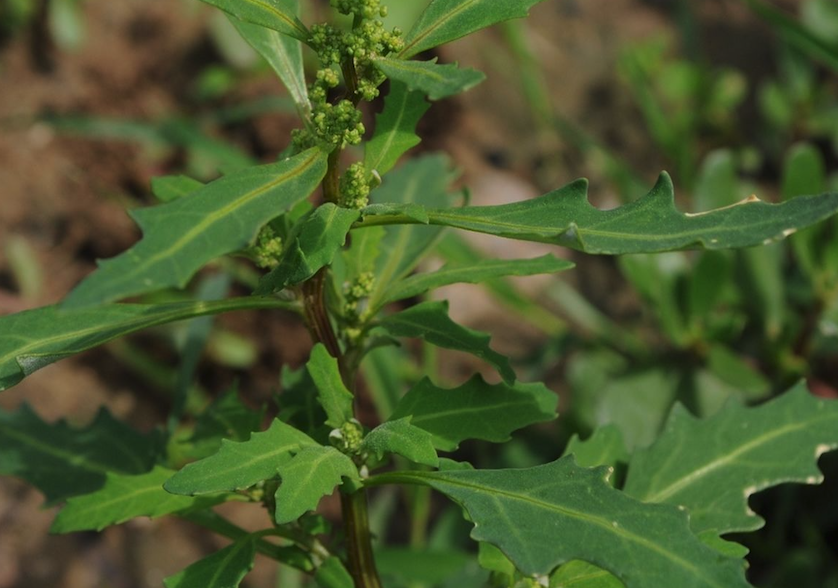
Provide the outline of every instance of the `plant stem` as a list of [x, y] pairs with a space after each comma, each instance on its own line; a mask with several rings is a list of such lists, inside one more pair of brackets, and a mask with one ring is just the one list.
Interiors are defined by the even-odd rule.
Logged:
[[367, 495], [363, 488], [350, 494], [346, 493], [341, 493], [341, 504], [347, 542], [347, 550], [349, 571], [355, 582], [356, 588], [381, 588], [381, 583], [377, 571], [371, 545], [371, 536], [369, 525]]

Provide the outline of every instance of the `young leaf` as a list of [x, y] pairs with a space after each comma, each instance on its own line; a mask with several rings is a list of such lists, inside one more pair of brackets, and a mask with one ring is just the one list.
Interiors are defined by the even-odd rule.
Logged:
[[51, 533], [66, 533], [87, 530], [100, 531], [109, 526], [119, 524], [137, 517], [149, 517], [153, 518], [197, 507], [209, 507], [224, 501], [224, 496], [195, 498], [169, 494], [163, 488], [163, 483], [176, 472], [157, 466], [149, 473], [138, 475], [128, 475], [107, 473], [105, 484], [97, 491], [81, 496], [71, 497], [58, 514], [50, 529]]
[[[533, 200], [494, 206], [474, 206], [452, 209], [427, 209], [428, 223], [515, 239], [556, 244], [595, 254], [653, 253], [690, 248], [720, 249], [748, 247], [782, 239], [797, 230], [832, 216], [838, 209], [838, 192], [798, 198], [779, 204], [769, 204], [756, 199], [749, 199], [729, 207], [698, 214], [684, 214], [675, 209], [673, 187], [669, 176], [664, 172], [654, 188], [644, 197], [620, 208], [604, 211], [596, 209], [587, 200], [587, 180], [578, 180], [565, 187]], [[369, 215], [359, 226], [418, 222], [407, 216], [396, 215], [380, 217]]]
[[468, 35], [476, 31], [504, 21], [527, 16], [530, 8], [542, 0], [433, 0], [428, 6], [405, 37], [405, 45], [399, 55], [403, 57], [409, 57], [442, 44]]
[[311, 355], [306, 368], [318, 391], [318, 400], [324, 409], [328, 418], [325, 423], [332, 428], [339, 428], [345, 423], [353, 418], [353, 396], [343, 383], [337, 360], [330, 355], [323, 344], [317, 344], [312, 350]]
[[106, 410], [101, 410], [91, 424], [82, 429], [73, 429], [65, 422], [45, 423], [25, 403], [14, 413], [0, 411], [0, 474], [20, 477], [39, 489], [45, 496], [48, 506], [69, 497], [93, 492], [104, 486], [108, 472], [128, 475], [145, 473], [151, 470], [162, 447], [160, 435], [144, 435], [115, 420]]
[[469, 68], [460, 70], [456, 64], [436, 64], [436, 58], [430, 61], [418, 61], [381, 57], [373, 59], [374, 64], [389, 78], [406, 85], [408, 90], [421, 92], [433, 101], [440, 100], [467, 91], [485, 80], [485, 73]]
[[456, 283], [478, 283], [502, 277], [515, 276], [526, 276], [559, 272], [571, 269], [576, 266], [571, 262], [559, 259], [551, 255], [546, 255], [538, 258], [509, 260], [491, 259], [481, 260], [473, 264], [464, 266], [448, 264], [436, 272], [415, 274], [396, 284], [386, 292], [381, 304], [386, 304], [394, 301], [418, 296], [430, 290]]
[[326, 155], [318, 150], [309, 150], [292, 158], [276, 163], [245, 169], [210, 183], [190, 196], [162, 205], [135, 211], [131, 214], [144, 232], [144, 238], [130, 249], [115, 258], [101, 262], [100, 268], [73, 290], [62, 304], [63, 309], [91, 306], [168, 287], [184, 287], [197, 270], [211, 260], [245, 247], [253, 238], [261, 226], [311, 193], [326, 173]]
[[290, 523], [305, 513], [316, 508], [321, 498], [333, 491], [335, 487], [341, 484], [344, 477], [354, 480], [360, 480], [357, 468], [350, 458], [333, 447], [314, 446], [303, 449], [290, 460], [279, 467], [281, 483], [275, 495], [276, 501], [276, 523], [281, 524]]
[[314, 275], [321, 268], [329, 264], [345, 242], [351, 226], [360, 217], [360, 211], [339, 207], [331, 203], [326, 203], [313, 211], [300, 225], [293, 242], [284, 252], [278, 266], [262, 278], [255, 294], [268, 294], [302, 282]]
[[310, 437], [279, 420], [274, 420], [269, 429], [263, 432], [253, 434], [248, 441], [237, 443], [224, 439], [217, 453], [209, 457], [186, 466], [164, 483], [165, 490], [173, 494], [192, 495], [243, 489], [275, 476], [280, 465], [290, 460], [291, 454], [305, 447], [317, 445]]
[[431, 434], [425, 430], [411, 424], [411, 416], [387, 421], [374, 429], [364, 438], [361, 449], [374, 454], [380, 461], [386, 453], [394, 453], [402, 456], [415, 463], [438, 467], [439, 461]]
[[155, 197], [162, 202], [169, 202], [190, 195], [205, 185], [199, 181], [184, 175], [177, 175], [175, 176], [164, 176], [152, 178], [151, 183], [151, 190]]
[[639, 502], [612, 488], [606, 481], [606, 470], [580, 468], [570, 456], [546, 465], [526, 469], [449, 471], [441, 472], [402, 471], [371, 477], [366, 484], [406, 483], [429, 486], [443, 493], [464, 507], [474, 525], [471, 535], [473, 539], [494, 544], [525, 574], [549, 574], [556, 566], [574, 559], [581, 559], [606, 569], [622, 580], [627, 588], [660, 588], [662, 578], [669, 585], [681, 588], [749, 588], [741, 561], [723, 556], [700, 541], [690, 531], [687, 514], [674, 507]]
[[574, 560], [559, 567], [550, 577], [550, 588], [624, 588], [624, 584], [610, 573], [584, 561]]
[[421, 92], [410, 91], [407, 85], [391, 79], [389, 93], [384, 100], [384, 109], [376, 118], [375, 133], [365, 146], [365, 159], [364, 164], [367, 169], [376, 171], [382, 176], [393, 168], [401, 156], [410, 149], [419, 144], [420, 138], [414, 133], [418, 122], [430, 106]]
[[426, 377], [418, 383], [401, 399], [389, 421], [412, 417], [411, 424], [432, 434], [434, 447], [444, 451], [453, 451], [465, 439], [478, 439], [493, 442], [509, 441], [511, 432], [535, 423], [553, 420], [556, 416], [557, 395], [539, 383], [507, 385], [502, 383], [494, 385], [487, 384], [478, 374], [458, 388], [450, 389], [438, 388]]
[[191, 565], [182, 571], [165, 579], [164, 584], [166, 588], [237, 588], [245, 576], [253, 568], [256, 550], [255, 540], [251, 537], [247, 537]]
[[838, 402], [818, 399], [809, 394], [802, 382], [789, 392], [759, 407], [747, 408], [731, 402], [712, 418], [696, 420], [681, 405], [676, 406], [658, 440], [649, 448], [635, 453], [631, 459], [625, 489], [626, 493], [646, 502], [661, 502], [686, 507], [690, 513], [691, 526], [696, 533], [712, 529], [719, 534], [757, 530], [764, 523], [747, 505], [748, 496], [761, 490], [781, 483], [792, 482], [818, 484], [824, 479], [817, 466], [817, 457], [838, 447]]
[[196, 301], [154, 305], [120, 304], [105, 305], [91, 308], [64, 310], [53, 306], [49, 306], [0, 317], [0, 376], [0, 391], [19, 383], [23, 378], [56, 361], [102, 344], [115, 338], [146, 328], [175, 321], [236, 310], [282, 308], [289, 308], [288, 303], [268, 298], [249, 297], [216, 301]]
[[202, 0], [208, 4], [215, 6], [240, 20], [267, 28], [302, 41], [308, 41], [308, 31], [298, 18], [295, 3], [285, 0]]
[[448, 315], [448, 301], [437, 302], [425, 302], [384, 318], [379, 323], [388, 333], [396, 337], [420, 338], [436, 346], [468, 352], [482, 359], [495, 367], [506, 382], [511, 384], [516, 378], [515, 373], [506, 357], [492, 350], [489, 345], [490, 335], [464, 327], [452, 321]]

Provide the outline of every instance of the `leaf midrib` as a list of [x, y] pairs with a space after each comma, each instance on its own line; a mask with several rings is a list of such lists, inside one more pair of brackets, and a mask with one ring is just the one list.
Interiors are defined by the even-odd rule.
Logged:
[[450, 20], [457, 16], [468, 8], [469, 8], [479, 0], [467, 0], [457, 8], [451, 11], [445, 16], [437, 20], [436, 23], [428, 27], [402, 49], [398, 55], [405, 56], [411, 55], [410, 50], [445, 24]]

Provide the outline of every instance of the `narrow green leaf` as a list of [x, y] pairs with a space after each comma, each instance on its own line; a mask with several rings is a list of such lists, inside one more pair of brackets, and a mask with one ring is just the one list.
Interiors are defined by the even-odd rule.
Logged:
[[274, 420], [269, 429], [263, 432], [253, 434], [249, 440], [244, 442], [232, 442], [226, 439], [222, 441], [220, 449], [216, 454], [186, 466], [168, 480], [164, 485], [165, 490], [173, 494], [192, 495], [243, 489], [275, 476], [280, 465], [290, 460], [291, 454], [305, 447], [318, 445], [310, 437], [279, 420]]
[[474, 525], [471, 535], [473, 539], [494, 544], [525, 574], [549, 574], [558, 565], [576, 559], [583, 560], [608, 570], [623, 581], [627, 588], [661, 588], [661, 582], [681, 588], [748, 588], [741, 560], [725, 557], [704, 544], [690, 532], [687, 513], [674, 507], [639, 502], [612, 488], [605, 480], [606, 470], [580, 468], [571, 456], [546, 465], [523, 469], [429, 472], [405, 471], [371, 477], [366, 484], [406, 483], [429, 486], [445, 494], [464, 507]]
[[288, 303], [268, 298], [249, 297], [216, 301], [193, 301], [158, 305], [112, 304], [92, 308], [61, 310], [57, 307], [49, 306], [0, 317], [0, 391], [19, 383], [23, 378], [56, 361], [102, 344], [115, 338], [146, 328], [175, 321], [236, 310], [280, 308], [289, 308]]
[[542, 0], [515, 0], [509, 1], [487, 0], [433, 0], [428, 6], [405, 37], [405, 46], [400, 53], [401, 56], [408, 57], [448, 42], [468, 35], [476, 31], [504, 21], [527, 16], [530, 8]]
[[448, 315], [448, 301], [422, 302], [408, 309], [384, 318], [378, 324], [394, 337], [420, 338], [436, 346], [467, 352], [480, 358], [495, 367], [506, 382], [511, 384], [516, 378], [515, 373], [506, 357], [492, 350], [489, 345], [490, 335], [464, 327], [452, 321]]
[[394, 453], [402, 456], [415, 463], [438, 467], [439, 461], [435, 448], [432, 435], [426, 430], [411, 424], [412, 416], [408, 416], [386, 422], [373, 429], [364, 439], [361, 450], [374, 454], [380, 461], [385, 454]]
[[325, 175], [326, 155], [318, 150], [310, 150], [284, 161], [245, 169], [210, 183], [190, 196], [163, 205], [133, 211], [132, 215], [144, 232], [144, 238], [130, 249], [115, 258], [101, 262], [100, 268], [73, 290], [61, 305], [65, 308], [91, 306], [168, 287], [184, 287], [198, 269], [215, 258], [242, 249], [254, 238], [260, 227], [310, 194]]
[[317, 569], [314, 575], [314, 579], [317, 585], [321, 588], [354, 588], [354, 582], [352, 577], [346, 569], [340, 558], [333, 556], [325, 560]]
[[389, 93], [384, 100], [384, 109], [376, 118], [375, 132], [372, 139], [365, 144], [365, 167], [370, 170], [375, 170], [382, 176], [392, 169], [403, 154], [420, 143], [420, 139], [414, 132], [419, 121], [430, 106], [421, 92], [410, 91], [406, 84], [391, 79]]
[[183, 175], [176, 175], [174, 176], [164, 176], [152, 178], [151, 183], [151, 190], [155, 197], [162, 202], [170, 202], [189, 195], [203, 187], [203, 183], [190, 177]]
[[436, 58], [430, 61], [418, 61], [380, 57], [373, 60], [375, 64], [388, 78], [406, 85], [408, 90], [421, 92], [433, 101], [440, 100], [467, 91], [485, 80], [485, 74], [472, 68], [460, 69], [457, 64], [437, 64]]
[[838, 448], [838, 402], [814, 398], [801, 382], [789, 392], [759, 407], [749, 409], [732, 402], [712, 417], [698, 421], [679, 405], [674, 408], [662, 434], [652, 446], [633, 454], [624, 491], [645, 502], [661, 502], [686, 507], [690, 513], [691, 525], [696, 533], [714, 529], [718, 534], [757, 530], [764, 522], [747, 506], [748, 497], [761, 490], [781, 483], [794, 482], [817, 484], [824, 479], [817, 466], [817, 458], [825, 452]]
[[339, 207], [331, 203], [326, 203], [313, 211], [306, 219], [301, 222], [292, 242], [284, 252], [278, 266], [262, 278], [255, 294], [268, 294], [302, 282], [310, 278], [320, 269], [330, 263], [346, 241], [346, 237], [353, 224], [360, 216], [360, 211]]
[[[783, 239], [795, 231], [834, 215], [838, 207], [838, 193], [796, 198], [782, 204], [770, 204], [754, 199], [748, 199], [736, 205], [703, 213], [685, 214], [675, 209], [673, 186], [667, 173], [662, 175], [656, 186], [643, 198], [622, 207], [605, 211], [597, 210], [587, 201], [587, 181], [579, 180], [565, 187], [533, 200], [497, 206], [475, 206], [452, 209], [428, 209], [428, 222], [433, 225], [446, 226], [520, 240], [542, 242], [566, 246], [588, 253], [603, 254], [651, 253], [690, 248], [721, 249], [749, 247]], [[399, 223], [416, 223], [412, 219], [396, 215], [389, 217], [367, 216], [359, 226]]]
[[323, 407], [328, 418], [325, 423], [332, 428], [339, 428], [345, 423], [353, 418], [353, 396], [343, 383], [337, 360], [330, 355], [323, 344], [317, 344], [312, 350], [311, 355], [306, 368], [318, 391], [318, 400]]
[[506, 260], [498, 259], [488, 259], [464, 266], [448, 264], [438, 271], [413, 275], [398, 283], [387, 291], [381, 304], [383, 304], [420, 295], [430, 290], [456, 283], [478, 283], [502, 277], [515, 276], [528, 276], [540, 274], [555, 273], [571, 269], [576, 266], [571, 262], [562, 260], [548, 254], [539, 258]]
[[247, 537], [191, 565], [179, 573], [164, 579], [165, 588], [237, 588], [249, 571], [253, 568], [256, 550], [255, 540], [251, 537]]
[[91, 424], [83, 428], [72, 428], [64, 421], [45, 423], [25, 403], [14, 413], [0, 411], [0, 474], [21, 477], [44, 493], [48, 506], [69, 497], [93, 492], [105, 485], [107, 473], [141, 474], [151, 470], [162, 448], [161, 437], [157, 434], [145, 435], [133, 430], [116, 420], [105, 410], [101, 410]]
[[109, 526], [119, 524], [137, 517], [149, 517], [154, 518], [197, 507], [208, 507], [224, 501], [224, 496], [195, 498], [169, 494], [163, 488], [163, 483], [176, 472], [157, 466], [149, 473], [138, 475], [128, 475], [107, 473], [105, 483], [102, 488], [92, 493], [81, 496], [71, 497], [58, 514], [51, 527], [50, 533], [66, 533], [87, 530], [100, 531]]
[[203, 1], [220, 9], [240, 20], [267, 28], [302, 41], [308, 41], [308, 31], [298, 18], [296, 10], [288, 0], [203, 0]]
[[322, 497], [333, 492], [334, 488], [342, 483], [343, 477], [355, 480], [360, 480], [357, 468], [350, 458], [333, 447], [313, 446], [303, 449], [290, 460], [279, 467], [281, 483], [275, 495], [276, 501], [276, 523], [281, 524], [290, 523], [305, 513], [316, 508]]
[[494, 385], [487, 384], [478, 374], [466, 383], [454, 389], [446, 389], [435, 386], [428, 378], [421, 380], [402, 398], [389, 420], [393, 421], [411, 416], [411, 424], [430, 433], [437, 448], [444, 451], [454, 451], [463, 440], [478, 439], [493, 442], [509, 441], [511, 432], [535, 423], [553, 420], [556, 416], [557, 395], [539, 383], [509, 385], [501, 383]]

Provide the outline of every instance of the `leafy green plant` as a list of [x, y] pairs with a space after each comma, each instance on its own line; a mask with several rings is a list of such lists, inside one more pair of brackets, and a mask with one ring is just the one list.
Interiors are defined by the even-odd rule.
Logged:
[[[332, 0], [335, 12], [351, 17], [351, 25], [302, 23], [297, 0], [206, 0], [226, 12], [245, 40], [266, 58], [287, 87], [303, 122], [276, 163], [243, 167], [207, 184], [183, 176], [162, 178], [153, 187], [163, 204], [133, 212], [144, 238], [126, 252], [103, 263], [59, 304], [0, 318], [0, 390], [13, 386], [45, 365], [135, 331], [170, 322], [256, 308], [298, 314], [315, 342], [303, 371], [284, 373], [275, 416], [263, 427], [265, 411], [248, 409], [232, 390], [200, 411], [190, 407], [189, 385], [178, 385], [166, 428], [141, 434], [103, 412], [85, 428], [45, 422], [28, 407], [0, 414], [0, 472], [25, 479], [43, 492], [48, 504], [64, 503], [52, 527], [58, 533], [101, 529], [137, 517], [178, 516], [229, 538], [232, 544], [164, 580], [168, 588], [239, 586], [259, 552], [327, 587], [376, 587], [382, 574], [398, 585], [441, 584], [447, 580], [508, 586], [746, 587], [744, 549], [723, 536], [757, 529], [762, 523], [746, 504], [750, 495], [783, 482], [819, 483], [818, 456], [838, 446], [838, 403], [813, 398], [801, 382], [773, 401], [754, 408], [732, 401], [710, 418], [698, 420], [678, 404], [669, 412], [663, 432], [647, 440], [625, 439], [615, 427], [598, 427], [587, 440], [572, 439], [561, 459], [527, 468], [481, 469], [447, 457], [466, 441], [505, 443], [516, 430], [556, 419], [557, 397], [542, 383], [520, 383], [511, 361], [491, 347], [489, 336], [452, 321], [446, 302], [416, 300], [444, 285], [571, 270], [574, 264], [551, 256], [505, 261], [451, 255], [449, 264], [435, 271], [414, 271], [452, 229], [551, 244], [599, 255], [647, 254], [696, 249], [711, 257], [720, 250], [770, 244], [831, 217], [838, 209], [838, 194], [814, 194], [771, 205], [753, 198], [688, 215], [675, 208], [672, 182], [665, 173], [646, 196], [605, 212], [590, 206], [584, 179], [530, 201], [494, 206], [468, 206], [450, 187], [456, 176], [447, 157], [435, 153], [397, 163], [419, 140], [414, 129], [429, 103], [464, 91], [482, 80], [481, 72], [414, 56], [493, 24], [524, 16], [539, 0], [519, 2], [432, 0], [407, 33], [383, 28], [380, 0]], [[224, 285], [205, 283], [196, 299], [159, 303], [148, 297], [162, 290], [186, 288], [207, 265], [229, 254], [247, 258], [264, 270], [251, 296], [223, 298]], [[393, 347], [404, 339], [420, 339], [426, 347], [469, 353], [486, 365], [486, 373], [451, 387], [430, 370], [410, 369], [410, 355]], [[369, 506], [370, 493], [395, 486], [410, 488], [412, 549], [403, 552], [386, 545], [379, 500]], [[225, 501], [247, 501], [266, 508], [265, 529], [248, 533], [212, 509]], [[465, 515], [478, 553], [452, 549], [445, 535]], [[430, 488], [449, 498], [457, 506], [434, 522], [434, 537], [427, 537]], [[338, 490], [342, 533], [314, 512], [323, 497]], [[373, 133], [367, 133], [359, 106], [380, 97], [387, 79], [390, 85]], [[379, 411], [377, 422], [359, 423], [357, 398], [368, 388]], [[301, 57], [306, 46], [315, 52], [320, 67], [307, 85]], [[692, 300], [699, 309], [714, 295], [697, 284]], [[194, 352], [183, 351], [187, 377], [194, 368]], [[484, 572], [466, 571], [475, 559]]]

